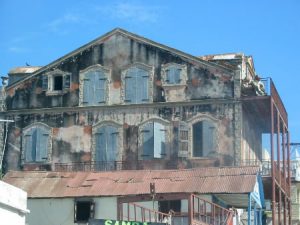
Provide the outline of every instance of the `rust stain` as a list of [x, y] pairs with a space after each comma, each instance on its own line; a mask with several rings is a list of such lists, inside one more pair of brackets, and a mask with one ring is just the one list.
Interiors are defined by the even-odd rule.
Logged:
[[124, 129], [128, 129], [129, 127], [130, 126], [126, 123], [124, 123], [123, 126]]
[[55, 138], [57, 136], [59, 132], [59, 128], [52, 128], [52, 133]]
[[11, 98], [12, 97], [15, 95], [15, 90], [16, 89], [12, 88], [8, 90], [8, 94]]
[[121, 87], [121, 81], [114, 81], [113, 84], [113, 88], [118, 89]]
[[43, 91], [43, 89], [39, 87], [37, 87], [35, 91], [36, 94], [41, 94]]
[[162, 84], [161, 80], [158, 80], [154, 83], [158, 86], [162, 86]]
[[192, 81], [192, 86], [197, 87], [199, 86], [201, 82], [200, 81], [199, 79], [195, 78], [193, 78]]
[[19, 129], [14, 129], [14, 131], [13, 132], [15, 137], [19, 137], [21, 133], [21, 130]]
[[87, 134], [91, 135], [92, 133], [92, 126], [84, 126], [84, 133]]
[[73, 91], [79, 89], [79, 83], [72, 83], [70, 89], [70, 91]]
[[86, 153], [82, 155], [81, 158], [81, 162], [89, 162], [91, 159], [91, 154], [90, 153]]

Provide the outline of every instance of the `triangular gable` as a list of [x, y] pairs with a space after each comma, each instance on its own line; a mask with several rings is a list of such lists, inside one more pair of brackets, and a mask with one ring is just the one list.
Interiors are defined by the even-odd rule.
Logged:
[[49, 69], [57, 66], [65, 60], [69, 58], [75, 57], [77, 55], [90, 48], [94, 45], [103, 43], [110, 37], [114, 35], [119, 34], [135, 40], [139, 42], [153, 46], [172, 53], [184, 58], [194, 63], [198, 63], [198, 64], [207, 66], [208, 67], [212, 67], [217, 68], [223, 71], [229, 72], [233, 72], [232, 70], [226, 67], [210, 62], [203, 60], [199, 58], [178, 50], [159, 43], [155, 42], [151, 40], [135, 34], [119, 28], [113, 30], [90, 42], [58, 59], [43, 67], [36, 71], [31, 75], [24, 78], [14, 83], [7, 87], [8, 89], [17, 85], [22, 82], [31, 78]]

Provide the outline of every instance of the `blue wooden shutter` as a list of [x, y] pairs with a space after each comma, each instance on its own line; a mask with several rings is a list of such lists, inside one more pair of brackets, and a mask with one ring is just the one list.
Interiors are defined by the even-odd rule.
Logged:
[[48, 143], [49, 133], [48, 131], [41, 128], [37, 128], [36, 133], [37, 133], [36, 142], [36, 161], [39, 162], [46, 161], [48, 156]]
[[48, 89], [48, 76], [47, 75], [43, 75], [42, 78], [42, 89], [43, 91], [47, 91]]
[[91, 101], [92, 96], [91, 95], [92, 84], [91, 75], [93, 75], [89, 72], [85, 74], [84, 73], [83, 86], [83, 103], [85, 104], [89, 104]]
[[154, 151], [153, 153], [154, 147], [154, 135], [153, 128], [154, 130], [153, 122], [148, 122], [144, 127], [142, 131], [143, 135], [143, 159], [149, 159], [153, 158], [153, 157]]
[[116, 161], [117, 147], [117, 139], [118, 135], [117, 128], [112, 126], [107, 126], [106, 130], [107, 132], [107, 161]]
[[94, 82], [95, 88], [95, 104], [98, 105], [105, 102], [106, 90], [106, 79], [105, 74], [101, 71], [96, 71], [95, 74], [95, 84]]
[[128, 70], [125, 77], [125, 102], [137, 103], [136, 102], [136, 95], [135, 97], [136, 89], [135, 91], [136, 85], [136, 70], [133, 68], [132, 68]]
[[70, 74], [66, 74], [68, 75], [64, 75], [63, 80], [63, 85], [64, 89], [69, 89], [70, 88], [70, 84], [71, 80], [70, 82], [71, 77]]
[[105, 127], [99, 127], [96, 133], [96, 161], [105, 161], [107, 160], [106, 155], [107, 150], [106, 141], [106, 131]]
[[138, 71], [138, 78], [137, 80], [139, 81], [137, 85], [137, 91], [138, 89], [137, 96], [140, 102], [148, 102], [149, 100], [148, 91], [149, 85], [149, 76], [148, 71], [140, 69]]
[[211, 152], [215, 150], [214, 147], [214, 138], [215, 128], [213, 124], [209, 121], [205, 120], [203, 121], [202, 122], [202, 126], [203, 132], [202, 130], [203, 149], [203, 156], [206, 156]]
[[32, 132], [31, 130], [25, 133], [27, 134], [24, 135], [25, 141], [25, 145], [23, 151], [24, 149], [25, 155], [25, 161], [28, 162], [32, 162], [34, 160], [33, 157], [33, 148], [32, 141], [33, 135], [32, 137]]
[[154, 158], [161, 158], [166, 154], [165, 149], [165, 128], [162, 124], [154, 122]]
[[180, 83], [180, 76], [181, 70], [178, 66], [172, 65], [171, 66], [170, 65], [166, 71], [166, 82], [169, 84], [176, 84]]

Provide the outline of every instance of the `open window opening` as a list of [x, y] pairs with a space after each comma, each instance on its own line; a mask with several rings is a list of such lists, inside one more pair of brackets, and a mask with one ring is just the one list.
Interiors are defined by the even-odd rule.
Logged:
[[79, 223], [85, 223], [89, 221], [89, 219], [90, 219], [94, 218], [95, 204], [92, 200], [77, 200], [76, 202], [75, 200], [74, 211], [74, 222]]
[[53, 89], [55, 91], [62, 91], [63, 89], [63, 76], [61, 75], [56, 75], [58, 76], [54, 76]]

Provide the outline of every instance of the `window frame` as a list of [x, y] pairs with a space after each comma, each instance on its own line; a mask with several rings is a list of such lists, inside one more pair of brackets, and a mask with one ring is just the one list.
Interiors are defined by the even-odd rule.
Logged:
[[[27, 164], [47, 164], [51, 162], [52, 158], [52, 129], [47, 125], [43, 123], [38, 122], [30, 125], [22, 129], [22, 144], [21, 163], [22, 165]], [[47, 157], [43, 160], [41, 160], [37, 161], [36, 158], [33, 160], [27, 161], [26, 157], [27, 151], [26, 147], [27, 143], [26, 141], [27, 141], [25, 137], [29, 135], [27, 134], [38, 129], [42, 129], [40, 130], [45, 131], [48, 133], [46, 149], [46, 153]]]
[[120, 161], [122, 160], [123, 146], [123, 125], [111, 120], [106, 120], [108, 121], [102, 121], [96, 124], [92, 127], [92, 148], [91, 152], [92, 156], [92, 159], [95, 163], [97, 160], [97, 137], [97, 131], [103, 127], [111, 126], [116, 128], [118, 135], [117, 139], [116, 152], [116, 160], [114, 161]]
[[[48, 96], [57, 95], [61, 95], [66, 93], [70, 90], [72, 74], [70, 72], [66, 72], [58, 69], [55, 69], [55, 70], [48, 72], [43, 75], [42, 76], [42, 87], [43, 91], [46, 91], [46, 95]], [[60, 90], [55, 90], [55, 77], [57, 77], [60, 76], [62, 77], [62, 89]]]
[[[92, 199], [88, 199], [82, 198], [84, 199], [75, 199], [74, 202], [74, 223], [86, 223], [91, 219], [95, 218], [95, 201]], [[78, 220], [77, 215], [78, 217], [78, 204], [80, 204], [81, 203], [89, 203], [90, 205], [89, 214], [89, 218], [86, 219], [88, 220]]]
[[[130, 65], [125, 68], [121, 73], [121, 84], [122, 82], [121, 89], [121, 102], [123, 102], [123, 104], [145, 104], [152, 103], [153, 101], [153, 84], [154, 70], [154, 66], [147, 65], [143, 63], [136, 62], [136, 63]], [[128, 73], [131, 69], [135, 69], [134, 68], [146, 71], [148, 73], [147, 78], [148, 76], [147, 89], [147, 98], [141, 99], [141, 102], [137, 101], [137, 100], [133, 102], [128, 100], [126, 94], [126, 78], [128, 78]], [[136, 99], [137, 95], [135, 92], [135, 97]]]
[[[176, 86], [185, 86], [187, 81], [187, 65], [174, 63], [172, 62], [173, 63], [162, 64], [161, 67], [161, 78], [162, 86], [164, 87], [166, 87], [171, 86], [169, 87]], [[175, 67], [176, 69], [180, 70], [179, 78], [179, 82], [177, 83], [170, 83], [168, 79], [167, 80], [168, 75], [168, 71], [169, 71], [171, 67]]]
[[[103, 66], [99, 64], [95, 64], [84, 69], [85, 70], [80, 70], [79, 75], [79, 106], [85, 107], [86, 106], [98, 106], [105, 105], [109, 104], [110, 99], [109, 96], [110, 91], [111, 75], [111, 69], [104, 67]], [[84, 83], [86, 79], [86, 75], [91, 72], [98, 72], [96, 71], [100, 71], [104, 74], [104, 78], [98, 79], [101, 80], [105, 80], [105, 83], [103, 92], [104, 98], [103, 96], [104, 101], [96, 104], [95, 105], [94, 100], [92, 103], [88, 104], [85, 102], [85, 92], [84, 87], [85, 83]]]
[[[170, 145], [170, 126], [169, 121], [164, 120], [160, 118], [152, 118], [148, 120], [143, 122], [139, 127], [138, 144], [139, 151], [139, 155], [138, 156], [139, 160], [164, 160], [168, 158], [169, 157]], [[161, 154], [161, 157], [155, 157], [155, 137], [154, 124], [156, 123], [162, 125], [164, 128], [165, 135], [164, 140], [165, 145], [164, 148], [164, 154]], [[150, 123], [153, 123], [153, 147], [152, 151], [151, 156], [148, 156], [144, 155], [144, 135], [146, 126]]]
[[195, 156], [194, 153], [194, 128], [193, 130], [194, 125], [200, 122], [205, 121], [209, 121], [214, 126], [215, 130], [215, 134], [213, 138], [213, 139], [215, 150], [214, 152], [217, 153], [219, 152], [219, 137], [218, 135], [219, 131], [218, 120], [208, 115], [200, 115], [198, 116], [193, 118], [189, 120], [188, 119], [189, 127], [189, 146], [190, 154], [191, 158], [214, 158], [214, 156], [209, 156], [209, 154], [208, 154], [205, 156]]

